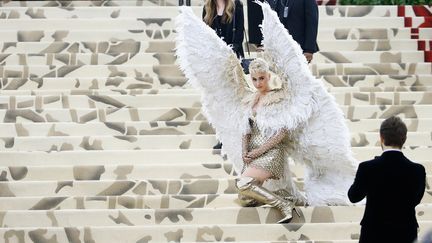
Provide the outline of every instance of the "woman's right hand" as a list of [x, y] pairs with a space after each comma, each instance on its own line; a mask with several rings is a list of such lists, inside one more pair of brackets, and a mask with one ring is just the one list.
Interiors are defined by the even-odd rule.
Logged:
[[247, 164], [251, 163], [253, 160], [253, 159], [247, 156], [247, 153], [244, 153], [242, 157], [244, 163]]

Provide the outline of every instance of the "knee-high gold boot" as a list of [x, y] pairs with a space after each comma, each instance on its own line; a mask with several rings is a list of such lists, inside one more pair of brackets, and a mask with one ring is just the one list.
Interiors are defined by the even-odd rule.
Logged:
[[295, 203], [288, 201], [268, 190], [262, 187], [258, 181], [253, 178], [249, 177], [244, 177], [237, 179], [236, 184], [240, 194], [254, 199], [260, 202], [267, 204], [276, 208], [280, 211], [283, 216], [283, 218], [277, 222], [279, 223], [285, 223], [292, 219], [292, 211]]

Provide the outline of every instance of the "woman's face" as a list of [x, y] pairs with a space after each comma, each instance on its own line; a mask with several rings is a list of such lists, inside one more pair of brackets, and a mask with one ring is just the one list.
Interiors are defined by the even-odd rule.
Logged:
[[268, 72], [254, 72], [250, 74], [252, 75], [251, 76], [254, 87], [260, 92], [263, 93], [268, 91], [269, 89], [270, 73]]

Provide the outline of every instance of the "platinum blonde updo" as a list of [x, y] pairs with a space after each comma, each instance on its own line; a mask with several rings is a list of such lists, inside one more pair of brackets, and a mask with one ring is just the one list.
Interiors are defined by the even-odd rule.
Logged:
[[266, 73], [270, 72], [269, 67], [269, 65], [264, 59], [260, 58], [256, 58], [250, 63], [249, 68], [249, 73], [255, 73], [262, 72]]

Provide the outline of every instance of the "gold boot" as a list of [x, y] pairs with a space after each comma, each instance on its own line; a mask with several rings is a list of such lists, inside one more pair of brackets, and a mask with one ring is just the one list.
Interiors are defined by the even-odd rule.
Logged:
[[280, 189], [272, 192], [286, 200], [293, 202], [295, 206], [308, 206], [308, 204], [305, 196], [300, 193], [292, 192], [291, 193], [284, 189]]
[[238, 194], [238, 200], [239, 204], [243, 207], [255, 207], [262, 206], [262, 203], [259, 202], [253, 198], [245, 196], [241, 194]]
[[292, 218], [292, 212], [294, 205], [292, 202], [288, 201], [268, 190], [262, 187], [259, 182], [253, 178], [249, 177], [244, 177], [237, 179], [236, 184], [240, 195], [252, 198], [258, 201], [269, 205], [278, 209], [284, 217], [277, 223], [285, 223], [289, 222]]

